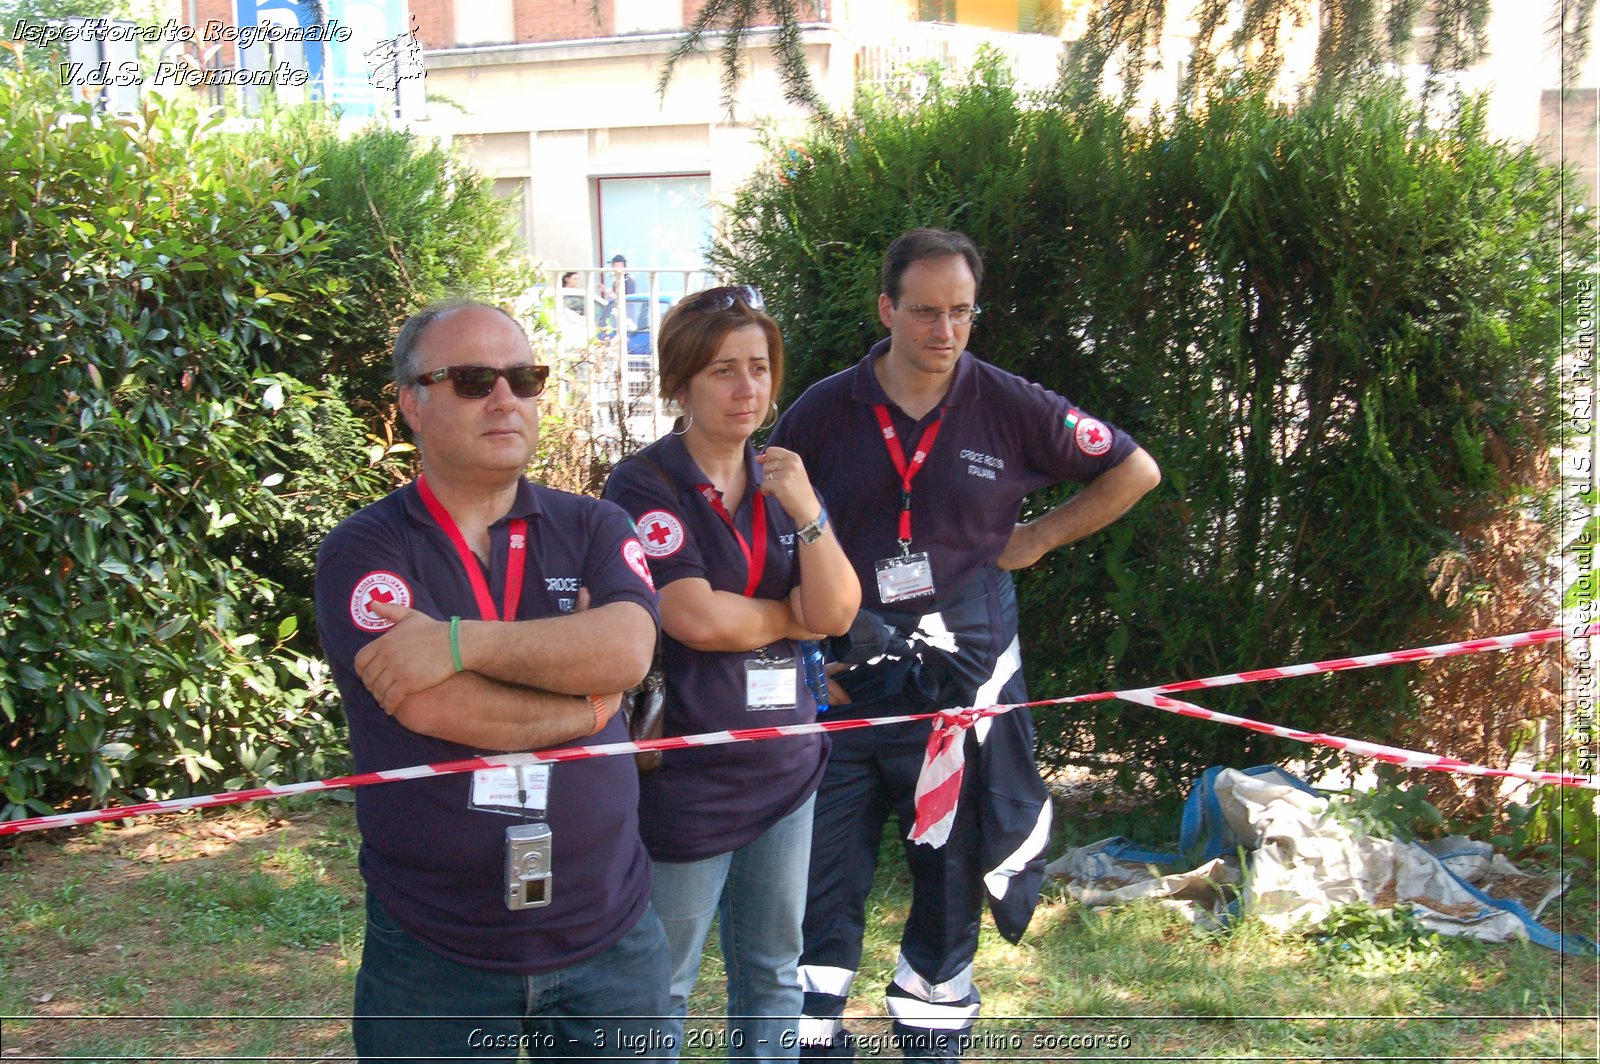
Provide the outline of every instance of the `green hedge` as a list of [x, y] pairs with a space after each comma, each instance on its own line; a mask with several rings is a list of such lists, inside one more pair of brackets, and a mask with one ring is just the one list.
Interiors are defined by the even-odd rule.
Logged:
[[[713, 260], [726, 275], [760, 285], [780, 317], [791, 358], [789, 394], [856, 360], [881, 332], [874, 309], [881, 252], [895, 233], [923, 224], [970, 233], [985, 254], [984, 315], [970, 342], [978, 354], [1056, 390], [1135, 433], [1163, 466], [1164, 485], [1113, 529], [1050, 557], [1020, 577], [1028, 677], [1039, 698], [1410, 646], [1437, 634], [1448, 612], [1429, 592], [1428, 564], [1496, 513], [1537, 502], [1511, 472], [1548, 451], [1556, 425], [1554, 361], [1561, 346], [1560, 175], [1527, 151], [1493, 142], [1474, 104], [1433, 126], [1397, 91], [1291, 109], [1249, 94], [1215, 99], [1199, 110], [1135, 122], [1113, 107], [1021, 99], [993, 62], [969, 84], [863, 99], [854, 118], [817, 126], [802, 141], [772, 144], [771, 164], [738, 194]], [[1315, 749], [1115, 702], [1039, 711], [1043, 753], [1053, 763], [1114, 763], [1176, 787], [1203, 766], [1301, 756]], [[1384, 740], [1416, 706], [1414, 670], [1390, 669], [1205, 692], [1201, 705], [1299, 726]], [[1065, 497], [1047, 491], [1029, 501], [1037, 513]]]
[[362, 447], [335, 452], [321, 446], [330, 426], [350, 418], [339, 401], [278, 370], [327, 312], [328, 229], [307, 213], [316, 181], [307, 168], [256, 157], [219, 132], [218, 123], [181, 101], [120, 120], [63, 97], [45, 72], [0, 72], [1, 242], [9, 252], [0, 275], [0, 333], [8, 353], [0, 372], [0, 816], [7, 819], [87, 800], [161, 796], [284, 775], [297, 779], [340, 763], [344, 748], [323, 665], [296, 647], [298, 618], [276, 601], [281, 589], [238, 553], [241, 546], [270, 547], [306, 503], [304, 470], [350, 491], [376, 487]]
[[315, 384], [341, 380], [351, 404], [364, 413], [388, 414], [392, 408], [390, 345], [400, 322], [418, 307], [460, 293], [511, 304], [536, 281], [512, 247], [515, 236], [511, 211], [494, 193], [492, 180], [471, 168], [457, 153], [400, 129], [376, 125], [344, 131], [327, 108], [304, 106], [267, 113], [261, 129], [233, 137], [238, 147], [258, 157], [309, 166], [317, 181], [306, 212], [329, 225], [327, 255], [340, 266], [327, 282], [327, 312], [308, 324], [309, 342], [280, 354], [279, 368]]
[[149, 100], [139, 116], [109, 118], [55, 83], [42, 50], [27, 48], [0, 75], [0, 189], [5, 205], [0, 231], [0, 336], [9, 352], [0, 371], [0, 820], [108, 798], [143, 799], [272, 780], [313, 778], [344, 769], [348, 755], [340, 714], [310, 619], [315, 553], [324, 535], [350, 511], [384, 492], [399, 471], [385, 386], [389, 337], [406, 313], [456, 290], [509, 301], [527, 288], [527, 270], [506, 251], [513, 223], [489, 181], [450, 152], [378, 125], [342, 134], [327, 110], [267, 108], [246, 131], [230, 130], [188, 96]]

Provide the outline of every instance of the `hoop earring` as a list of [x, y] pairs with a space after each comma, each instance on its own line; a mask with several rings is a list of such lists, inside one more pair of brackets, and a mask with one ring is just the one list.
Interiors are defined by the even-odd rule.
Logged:
[[763, 421], [758, 427], [758, 431], [762, 431], [771, 428], [777, 421], [779, 414], [778, 405], [774, 399], [771, 403], [771, 409], [768, 418]]
[[686, 416], [682, 416], [678, 419], [683, 422], [683, 428], [679, 429], [669, 430], [669, 434], [675, 436], [681, 436], [687, 433], [692, 426], [693, 418], [692, 412], [688, 412]]

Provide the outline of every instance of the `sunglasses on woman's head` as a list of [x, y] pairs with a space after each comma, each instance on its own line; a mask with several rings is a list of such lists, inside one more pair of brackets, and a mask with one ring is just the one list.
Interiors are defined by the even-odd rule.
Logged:
[[456, 395], [465, 399], [480, 399], [488, 396], [492, 391], [498, 378], [504, 377], [516, 398], [531, 398], [540, 395], [544, 389], [550, 371], [547, 365], [522, 364], [504, 368], [474, 365], [447, 366], [418, 376], [414, 382], [421, 386], [428, 386], [449, 379]]
[[760, 311], [764, 310], [764, 301], [758, 289], [751, 285], [713, 287], [689, 299], [689, 306], [695, 309], [712, 313], [727, 310], [734, 306], [736, 301], [742, 302], [752, 310]]

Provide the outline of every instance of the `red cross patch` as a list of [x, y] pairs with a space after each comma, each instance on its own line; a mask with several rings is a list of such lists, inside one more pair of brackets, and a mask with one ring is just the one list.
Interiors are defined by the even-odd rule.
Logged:
[[1109, 452], [1112, 442], [1112, 432], [1104, 423], [1090, 417], [1083, 417], [1075, 426], [1075, 441], [1080, 450], [1087, 455], [1097, 457]]
[[642, 579], [652, 592], [656, 590], [651, 575], [648, 563], [643, 549], [638, 540], [630, 539], [624, 543], [622, 550], [622, 556], [631, 569]]
[[665, 558], [676, 554], [685, 543], [685, 533], [681, 521], [673, 514], [664, 510], [652, 510], [642, 515], [636, 522], [636, 530], [645, 554], [653, 558]]
[[363, 577], [354, 588], [350, 602], [350, 612], [353, 622], [363, 630], [377, 632], [391, 628], [394, 623], [371, 611], [370, 606], [375, 603], [388, 603], [409, 607], [412, 602], [412, 592], [402, 577], [387, 571], [374, 571]]

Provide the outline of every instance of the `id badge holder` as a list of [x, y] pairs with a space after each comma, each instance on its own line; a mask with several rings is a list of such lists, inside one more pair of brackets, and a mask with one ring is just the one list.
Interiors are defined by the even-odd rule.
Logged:
[[546, 817], [552, 765], [540, 764], [477, 770], [473, 773], [470, 801], [470, 808], [476, 811], [490, 812], [542, 820]]
[[906, 553], [899, 557], [881, 560], [874, 564], [880, 601], [885, 604], [931, 594], [935, 591], [930, 555], [926, 552]]
[[744, 660], [746, 687], [746, 706], [748, 711], [775, 711], [795, 708], [798, 673], [794, 657], [771, 658], [763, 648], [758, 658]]

